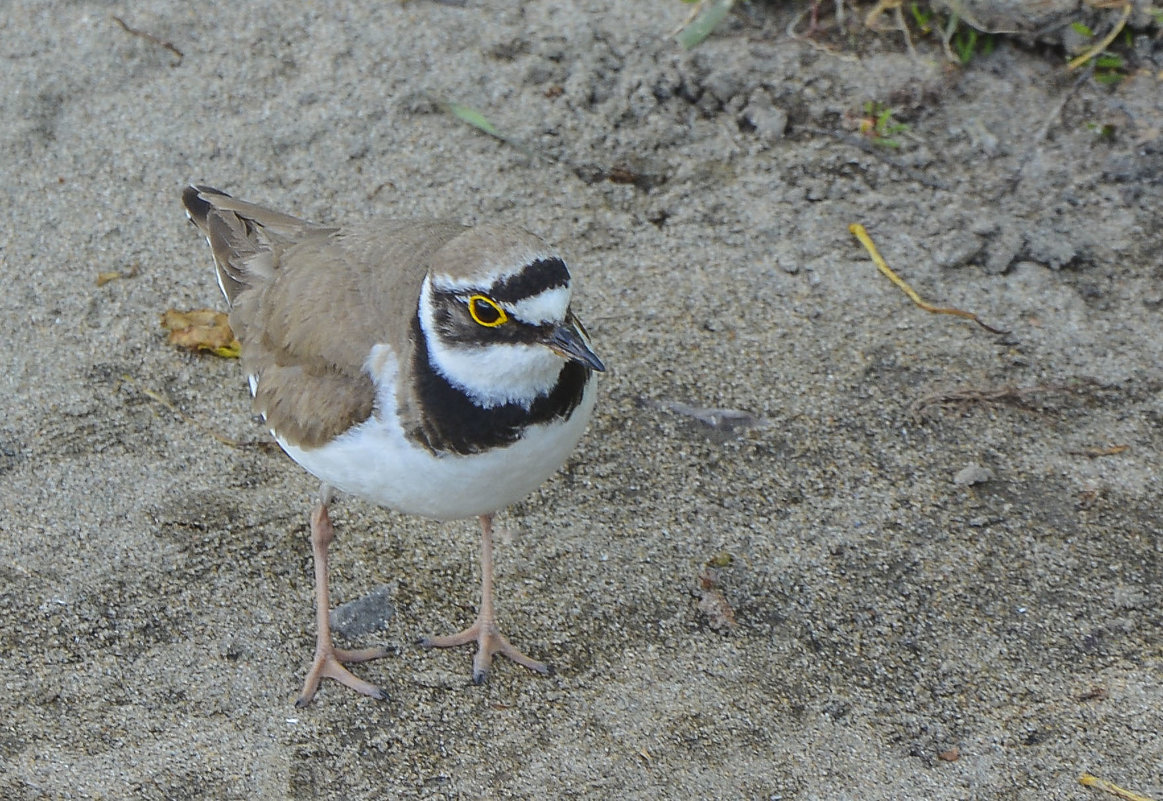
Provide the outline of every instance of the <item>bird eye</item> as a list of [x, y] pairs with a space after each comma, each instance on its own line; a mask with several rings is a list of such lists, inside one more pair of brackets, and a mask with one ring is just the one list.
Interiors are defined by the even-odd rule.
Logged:
[[494, 301], [486, 296], [478, 294], [470, 297], [468, 303], [469, 312], [473, 320], [480, 325], [490, 328], [499, 326], [508, 321], [508, 316], [502, 308]]

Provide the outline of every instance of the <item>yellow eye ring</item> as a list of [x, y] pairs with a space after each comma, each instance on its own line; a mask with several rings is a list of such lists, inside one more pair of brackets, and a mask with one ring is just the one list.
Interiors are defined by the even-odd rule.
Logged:
[[470, 315], [475, 322], [484, 327], [492, 328], [497, 327], [507, 322], [509, 318], [505, 311], [493, 300], [485, 295], [475, 294], [468, 299], [468, 307]]

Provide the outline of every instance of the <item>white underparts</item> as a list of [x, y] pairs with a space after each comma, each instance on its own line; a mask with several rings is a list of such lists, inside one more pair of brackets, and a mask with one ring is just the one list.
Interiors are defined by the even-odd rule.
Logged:
[[280, 445], [294, 460], [329, 486], [399, 511], [441, 519], [454, 519], [498, 511], [527, 496], [563, 463], [580, 438], [591, 415], [595, 397], [594, 381], [589, 382], [579, 405], [568, 419], [529, 427], [515, 443], [472, 455], [434, 454], [407, 439], [398, 419], [397, 400], [398, 360], [387, 344], [374, 345], [364, 365], [376, 383], [378, 413], [321, 447], [302, 449], [279, 439]]

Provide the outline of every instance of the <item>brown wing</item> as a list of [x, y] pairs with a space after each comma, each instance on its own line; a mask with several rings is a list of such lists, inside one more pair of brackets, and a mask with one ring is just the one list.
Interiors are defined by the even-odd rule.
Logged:
[[[258, 378], [254, 405], [280, 437], [299, 447], [317, 447], [363, 421], [375, 411], [375, 384], [365, 367], [373, 346], [387, 343], [402, 365], [411, 357], [411, 330], [421, 285], [431, 253], [466, 228], [455, 223], [377, 221], [342, 230], [319, 225], [234, 198], [208, 186], [189, 187], [182, 197], [189, 215], [210, 241], [224, 292], [231, 303], [230, 323], [243, 346], [242, 361], [247, 374]], [[407, 390], [400, 393], [402, 406], [410, 406]]]
[[373, 347], [385, 343], [403, 365], [411, 356], [411, 328], [429, 253], [461, 230], [463, 226], [438, 223], [392, 223], [378, 222], [323, 237], [313, 236], [276, 253], [270, 283], [238, 294], [230, 319], [243, 345], [243, 367], [259, 379], [255, 403], [276, 433], [299, 447], [317, 447], [368, 418], [375, 410], [375, 385], [366, 368]]

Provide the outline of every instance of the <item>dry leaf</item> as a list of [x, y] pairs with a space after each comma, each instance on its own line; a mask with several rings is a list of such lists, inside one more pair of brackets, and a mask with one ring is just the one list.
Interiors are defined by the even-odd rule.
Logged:
[[708, 625], [714, 630], [720, 632], [736, 628], [737, 624], [733, 610], [721, 591], [716, 588], [704, 590], [702, 596], [698, 603], [698, 608], [707, 618]]
[[98, 273], [96, 279], [96, 286], [101, 287], [112, 281], [123, 278], [131, 278], [135, 277], [139, 274], [140, 268], [139, 264], [134, 264], [124, 271], [107, 271]]
[[162, 314], [161, 325], [170, 332], [168, 341], [172, 344], [196, 351], [207, 351], [224, 358], [238, 358], [242, 347], [231, 330], [226, 314], [208, 309], [199, 309], [182, 312], [171, 308]]
[[705, 615], [709, 626], [717, 632], [729, 631], [734, 629], [738, 626], [733, 609], [722, 592], [719, 588], [719, 571], [713, 568], [706, 568], [699, 574], [700, 588], [700, 598], [697, 604], [699, 611]]

